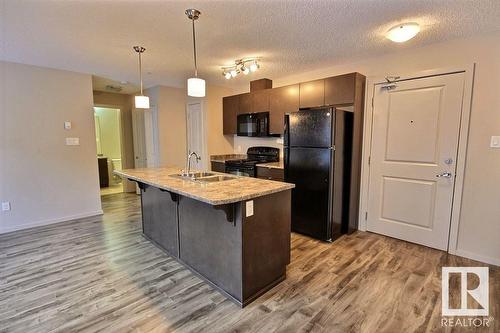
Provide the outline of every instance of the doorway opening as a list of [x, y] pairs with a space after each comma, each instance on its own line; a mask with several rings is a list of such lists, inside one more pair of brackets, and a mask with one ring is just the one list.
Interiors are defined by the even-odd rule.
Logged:
[[122, 149], [120, 112], [120, 108], [94, 107], [95, 130], [96, 136], [97, 156], [99, 175], [100, 190], [101, 196], [124, 192], [122, 179], [113, 173], [113, 171], [122, 169]]

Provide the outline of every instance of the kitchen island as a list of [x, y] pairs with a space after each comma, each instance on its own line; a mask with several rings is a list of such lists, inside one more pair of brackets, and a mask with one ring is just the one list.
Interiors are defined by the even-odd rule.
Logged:
[[197, 181], [180, 176], [181, 170], [174, 168], [145, 168], [114, 171], [118, 175], [138, 183], [141, 190], [142, 224], [144, 236], [220, 291], [236, 303], [243, 307], [283, 280], [286, 275], [286, 267], [290, 260], [290, 203], [292, 184], [216, 173], [208, 174], [199, 173]]

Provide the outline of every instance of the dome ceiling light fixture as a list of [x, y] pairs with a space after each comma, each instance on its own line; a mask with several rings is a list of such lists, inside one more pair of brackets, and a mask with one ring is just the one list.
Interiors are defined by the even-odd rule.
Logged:
[[141, 54], [145, 52], [145, 48], [141, 46], [134, 46], [133, 48], [138, 54], [139, 62], [139, 66], [140, 88], [140, 94], [139, 96], [135, 96], [135, 108], [140, 109], [149, 109], [150, 105], [149, 102], [149, 98], [148, 96], [144, 96], [143, 92], [143, 88], [142, 67], [142, 63]]
[[387, 38], [394, 42], [400, 43], [408, 41], [414, 37], [420, 32], [420, 28], [419, 24], [414, 22], [399, 24], [391, 28], [386, 34], [386, 38]]
[[249, 73], [257, 71], [260, 67], [259, 62], [261, 58], [244, 58], [242, 59], [235, 60], [234, 65], [224, 66], [221, 67], [222, 71], [222, 75], [228, 80], [237, 76], [238, 74], [242, 73], [247, 76]]
[[198, 78], [197, 58], [196, 45], [195, 25], [195, 21], [200, 17], [201, 12], [195, 9], [188, 9], [184, 12], [192, 22], [193, 41], [194, 61], [195, 73], [194, 77], [188, 79], [187, 84], [188, 96], [195, 97], [205, 97], [205, 80]]

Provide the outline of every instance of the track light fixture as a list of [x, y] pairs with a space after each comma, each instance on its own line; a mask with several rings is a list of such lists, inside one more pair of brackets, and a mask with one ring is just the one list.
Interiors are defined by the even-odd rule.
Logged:
[[247, 76], [249, 73], [257, 71], [260, 67], [259, 62], [260, 58], [245, 58], [236, 60], [234, 65], [226, 66], [222, 66], [222, 75], [227, 79], [235, 78], [238, 74], [242, 73]]

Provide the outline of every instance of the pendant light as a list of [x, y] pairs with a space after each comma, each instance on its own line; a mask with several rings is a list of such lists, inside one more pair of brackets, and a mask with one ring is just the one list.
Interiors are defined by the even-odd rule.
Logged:
[[195, 24], [195, 20], [198, 19], [201, 12], [195, 9], [188, 9], [184, 12], [191, 21], [192, 21], [193, 41], [194, 58], [195, 76], [187, 80], [187, 84], [188, 96], [195, 97], [205, 97], [205, 80], [198, 78], [197, 61], [196, 47]]
[[134, 46], [133, 49], [138, 53], [139, 61], [139, 66], [140, 88], [140, 94], [139, 96], [135, 96], [135, 108], [142, 109], [149, 109], [150, 105], [149, 102], [149, 98], [148, 96], [144, 96], [143, 91], [142, 67], [142, 63], [141, 54], [145, 52], [145, 48], [141, 46]]

